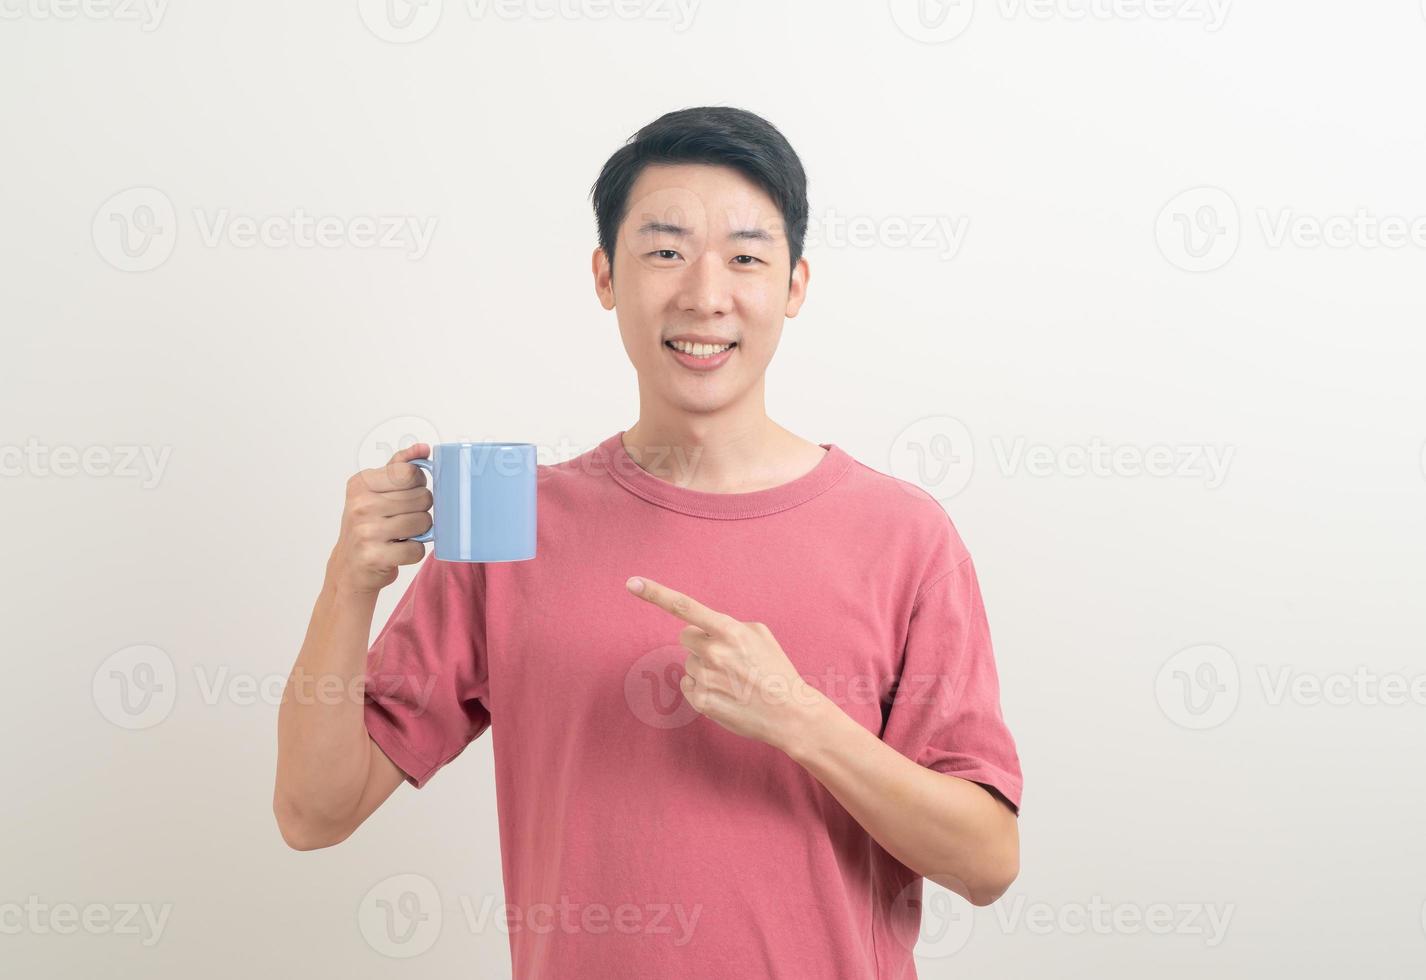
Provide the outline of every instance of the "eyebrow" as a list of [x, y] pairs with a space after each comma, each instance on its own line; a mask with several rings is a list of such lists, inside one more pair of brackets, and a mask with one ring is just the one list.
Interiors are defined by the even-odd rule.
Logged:
[[[689, 230], [679, 225], [660, 221], [652, 220], [646, 222], [639, 227], [637, 234], [642, 235], [651, 234], [667, 234], [682, 238], [690, 234]], [[728, 234], [728, 239], [736, 241], [757, 241], [769, 244], [773, 243], [774, 239], [771, 233], [761, 228], [736, 229]]]

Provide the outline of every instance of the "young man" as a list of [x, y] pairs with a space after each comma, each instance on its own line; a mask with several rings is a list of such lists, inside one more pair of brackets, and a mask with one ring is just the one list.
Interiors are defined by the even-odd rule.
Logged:
[[639, 383], [639, 419], [579, 457], [538, 471], [538, 558], [520, 563], [465, 564], [426, 559], [368, 651], [375, 595], [425, 550], [404, 539], [430, 528], [431, 495], [412, 460], [430, 449], [418, 444], [350, 480], [342, 530], [294, 674], [365, 679], [365, 703], [308, 704], [290, 696], [281, 709], [275, 811], [285, 840], [303, 850], [343, 841], [405, 780], [417, 788], [491, 728], [514, 975], [519, 978], [912, 978], [923, 875], [984, 906], [1000, 896], [1018, 873], [1019, 755], [1003, 719], [985, 612], [968, 552], [938, 503], [920, 489], [864, 466], [833, 444], [804, 441], [766, 416], [763, 383], [786, 317], [796, 316], [808, 292], [809, 264], [801, 254], [808, 213], [803, 166], [782, 135], [759, 116], [726, 107], [673, 111], [645, 127], [607, 162], [592, 191], [600, 235], [592, 270], [601, 305], [613, 311]]

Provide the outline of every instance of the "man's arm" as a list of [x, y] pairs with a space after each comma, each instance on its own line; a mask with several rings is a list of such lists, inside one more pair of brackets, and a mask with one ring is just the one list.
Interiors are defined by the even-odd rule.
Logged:
[[680, 686], [685, 698], [696, 710], [734, 733], [762, 741], [785, 752], [819, 780], [880, 845], [909, 868], [983, 907], [997, 900], [1017, 877], [1019, 869], [1018, 818], [1009, 806], [976, 783], [927, 768], [906, 757], [865, 728], [801, 677], [765, 623], [738, 621], [664, 585], [636, 576], [626, 582], [628, 590], [687, 622], [678, 639], [689, 652]]
[[379, 590], [397, 579], [398, 565], [418, 563], [425, 555], [424, 544], [405, 539], [429, 530], [431, 498], [423, 472], [406, 460], [427, 454], [428, 446], [418, 444], [396, 453], [385, 467], [359, 472], [349, 481], [339, 540], [329, 559], [321, 592], [315, 604], [304, 641], [288, 681], [279, 711], [277, 767], [272, 808], [284, 840], [294, 849], [307, 850], [329, 846], [344, 840], [393, 793], [405, 776], [371, 739], [366, 729], [364, 687], [370, 631]]
[[923, 767], [892, 748], [809, 685], [801, 720], [790, 725], [779, 747], [815, 777], [880, 845], [910, 869], [961, 895], [976, 906], [987, 906], [1001, 897], [1019, 874], [1018, 818], [1008, 804], [979, 784]]
[[293, 849], [308, 850], [330, 846], [345, 840], [398, 787], [404, 776], [371, 739], [365, 726], [360, 684], [352, 681], [363, 676], [374, 598], [337, 593], [332, 585], [324, 583], [302, 650], [288, 680], [279, 711], [277, 769], [272, 805], [282, 837]]

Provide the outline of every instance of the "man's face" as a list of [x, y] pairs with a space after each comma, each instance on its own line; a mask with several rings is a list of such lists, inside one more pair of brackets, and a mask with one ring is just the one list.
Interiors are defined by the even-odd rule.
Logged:
[[[594, 250], [596, 289], [605, 309], [615, 309], [625, 349], [639, 376], [641, 392], [688, 412], [715, 412], [759, 386], [780, 338], [784, 318], [796, 316], [805, 295], [809, 267], [803, 258], [793, 275], [782, 215], [768, 195], [736, 171], [726, 167], [691, 164], [648, 166], [631, 189], [628, 210], [617, 236], [612, 272], [602, 249]], [[706, 347], [683, 353], [673, 344], [681, 337], [717, 348], [732, 343], [731, 349], [710, 356]]]

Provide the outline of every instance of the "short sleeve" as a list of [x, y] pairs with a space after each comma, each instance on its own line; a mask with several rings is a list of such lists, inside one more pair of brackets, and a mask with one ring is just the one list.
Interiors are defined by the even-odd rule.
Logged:
[[973, 564], [968, 556], [950, 570], [925, 584], [919, 592], [909, 622], [902, 670], [890, 700], [883, 740], [922, 766], [995, 789], [1019, 812], [1023, 778], [1015, 742], [1002, 716], [998, 677], [985, 610]]
[[443, 562], [428, 555], [369, 650], [366, 665], [364, 713], [367, 732], [417, 789], [489, 727], [487, 659], [485, 653], [484, 570], [479, 564]]

